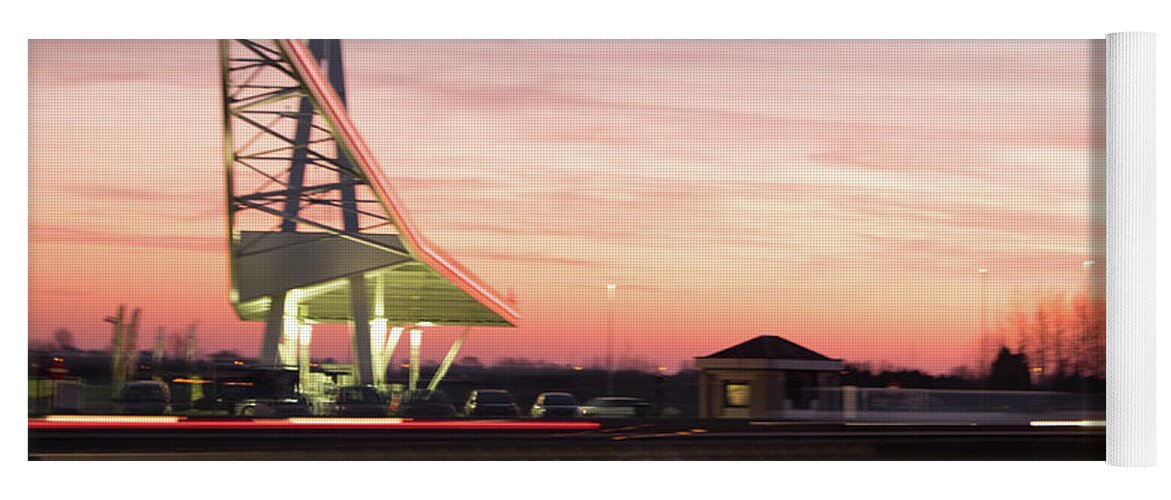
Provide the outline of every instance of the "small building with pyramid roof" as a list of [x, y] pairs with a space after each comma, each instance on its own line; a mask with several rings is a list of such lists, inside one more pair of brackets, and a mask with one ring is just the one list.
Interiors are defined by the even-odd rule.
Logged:
[[840, 396], [836, 396], [840, 385], [839, 376], [844, 366], [842, 360], [831, 358], [778, 336], [762, 335], [707, 356], [695, 358], [701, 371], [699, 387], [699, 416], [705, 418], [739, 418], [792, 419], [813, 418], [840, 405]]

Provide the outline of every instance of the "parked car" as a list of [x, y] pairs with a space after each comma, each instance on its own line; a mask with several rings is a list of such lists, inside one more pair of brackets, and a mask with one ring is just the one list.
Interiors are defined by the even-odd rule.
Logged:
[[603, 397], [591, 399], [581, 407], [582, 417], [593, 418], [625, 418], [646, 417], [650, 412], [651, 405], [646, 401], [638, 398], [624, 397]]
[[397, 416], [416, 418], [439, 417], [455, 417], [457, 413], [455, 408], [448, 398], [446, 394], [441, 391], [425, 390], [400, 392], [392, 397], [390, 405], [391, 413]]
[[195, 401], [195, 407], [200, 410], [233, 415], [244, 413], [264, 413], [255, 402], [273, 402], [277, 404], [290, 404], [284, 400], [296, 399], [297, 393], [296, 387], [299, 373], [295, 368], [266, 368], [229, 364], [215, 366], [202, 386], [203, 397]]
[[234, 410], [234, 414], [243, 416], [266, 417], [296, 417], [313, 415], [310, 403], [304, 396], [297, 395], [289, 398], [273, 399], [246, 399], [237, 403]]
[[469, 395], [463, 410], [464, 415], [470, 417], [519, 417], [519, 410], [511, 395], [506, 390], [474, 390]]
[[576, 399], [573, 394], [561, 392], [547, 392], [539, 395], [532, 406], [530, 412], [531, 418], [575, 418], [580, 416], [580, 410]]
[[146, 380], [128, 382], [123, 387], [118, 402], [120, 406], [121, 413], [129, 415], [167, 415], [171, 413], [171, 400], [169, 388], [165, 382]]
[[223, 387], [207, 392], [203, 397], [196, 401], [194, 406], [199, 410], [210, 411], [233, 416], [238, 403], [251, 398], [244, 387]]
[[334, 406], [336, 415], [341, 416], [386, 416], [388, 412], [389, 402], [375, 386], [368, 385], [350, 386], [339, 388]]

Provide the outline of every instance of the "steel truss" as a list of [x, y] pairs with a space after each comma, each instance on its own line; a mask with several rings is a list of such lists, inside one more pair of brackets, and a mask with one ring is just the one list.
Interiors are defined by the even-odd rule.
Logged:
[[[328, 120], [314, 104], [301, 79], [277, 42], [221, 41], [221, 66], [229, 151], [227, 175], [229, 195], [229, 229], [235, 242], [241, 229], [272, 233], [297, 231], [299, 225], [396, 254], [407, 255], [405, 251], [367, 237], [369, 233], [394, 232], [393, 223], [370, 188], [370, 181], [351, 162], [337, 142]], [[310, 49], [327, 70], [335, 90], [344, 102], [345, 96], [339, 41], [315, 40], [309, 43]], [[239, 255], [247, 255], [252, 248], [273, 252], [262, 237], [232, 249]]]
[[[302, 390], [308, 374], [308, 356], [313, 321], [307, 311], [312, 301], [343, 289], [350, 305], [344, 316], [352, 327], [352, 355], [358, 384], [380, 384], [401, 333], [410, 330], [410, 390], [417, 387], [422, 327], [430, 324], [426, 313], [408, 323], [389, 324], [387, 303], [398, 304], [386, 294], [395, 287], [384, 283], [388, 276], [422, 276], [410, 294], [429, 293], [437, 304], [461, 301], [447, 308], [464, 307], [468, 320], [462, 324], [514, 324], [516, 315], [462, 269], [430, 250], [405, 220], [378, 179], [371, 179], [372, 168], [356, 166], [367, 159], [355, 157], [355, 138], [339, 128], [352, 124], [329, 100], [337, 98], [344, 107], [346, 96], [340, 41], [312, 40], [307, 49], [328, 80], [328, 88], [305, 79], [320, 77], [316, 68], [306, 69], [301, 42], [237, 40], [220, 42], [229, 245], [234, 303], [243, 319], [257, 318], [246, 311], [263, 306], [266, 325], [260, 360], [267, 365], [298, 365], [302, 371]], [[273, 262], [286, 263], [296, 254], [326, 255], [343, 263], [330, 269], [320, 280], [290, 284], [275, 278], [254, 290], [238, 285], [242, 262], [263, 262], [268, 255]], [[346, 268], [355, 253], [353, 245], [329, 246], [332, 239], [353, 243], [378, 251], [350, 269]], [[467, 333], [465, 328], [429, 385], [433, 390], [448, 369]], [[400, 275], [390, 275], [384, 270], [402, 268]], [[436, 285], [435, 278], [449, 280]]]

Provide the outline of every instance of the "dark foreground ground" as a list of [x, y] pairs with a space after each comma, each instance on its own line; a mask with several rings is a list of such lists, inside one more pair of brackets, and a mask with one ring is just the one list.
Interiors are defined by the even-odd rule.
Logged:
[[248, 428], [87, 428], [82, 426], [36, 427], [30, 422], [28, 459], [33, 460], [566, 460], [1104, 460], [1106, 439], [1103, 428], [1055, 427], [908, 425], [863, 425], [683, 420], [655, 421], [603, 421], [597, 429], [551, 429], [371, 428], [349, 427]]

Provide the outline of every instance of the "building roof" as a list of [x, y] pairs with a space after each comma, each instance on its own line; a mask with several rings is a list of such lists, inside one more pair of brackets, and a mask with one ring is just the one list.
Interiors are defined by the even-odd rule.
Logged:
[[707, 356], [700, 357], [699, 359], [753, 359], [827, 361], [839, 361], [816, 352], [775, 335], [763, 335], [752, 339]]

